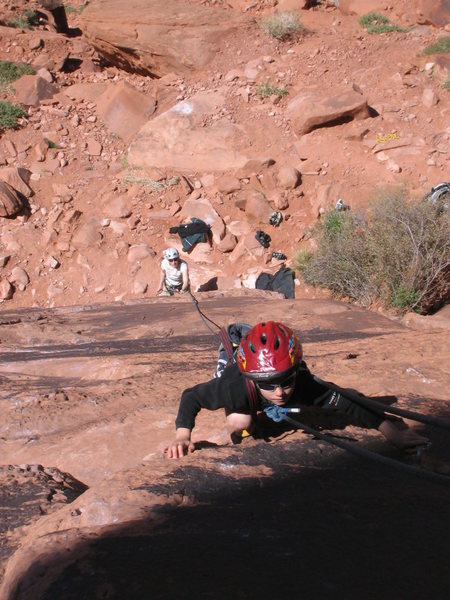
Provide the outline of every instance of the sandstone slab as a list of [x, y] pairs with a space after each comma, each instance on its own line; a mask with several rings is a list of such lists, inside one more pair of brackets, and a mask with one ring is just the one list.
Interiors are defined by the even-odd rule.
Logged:
[[125, 4], [120, 0], [92, 0], [82, 13], [82, 26], [84, 35], [96, 50], [109, 61], [123, 69], [157, 77], [170, 73], [185, 74], [205, 67], [220, 49], [220, 41], [243, 23], [243, 17], [238, 13], [178, 0], [131, 0]]
[[297, 134], [302, 135], [306, 134], [317, 128], [342, 123], [356, 119], [362, 119], [370, 117], [370, 113], [366, 98], [352, 89], [343, 89], [327, 94], [320, 90], [302, 92], [292, 99], [287, 106], [287, 112], [292, 122], [294, 128]]
[[11, 185], [3, 181], [0, 181], [0, 217], [11, 217], [16, 215], [22, 210], [24, 206], [23, 202], [18, 193]]
[[51, 99], [57, 91], [57, 87], [55, 85], [48, 82], [43, 78], [35, 75], [23, 75], [20, 79], [14, 82], [15, 98], [16, 96], [17, 101], [26, 106], [39, 106], [42, 100]]
[[156, 98], [152, 96], [141, 93], [130, 85], [125, 82], [121, 82], [115, 86], [110, 87], [99, 97], [97, 105], [97, 111], [100, 117], [108, 127], [110, 131], [120, 136], [125, 142], [129, 143], [137, 132], [154, 112], [156, 107]]
[[238, 169], [245, 165], [248, 159], [240, 148], [242, 129], [224, 119], [217, 120], [210, 125], [205, 126], [205, 122], [224, 104], [224, 96], [219, 92], [200, 92], [190, 99], [179, 102], [172, 108], [146, 124], [137, 134], [130, 147], [128, 157], [131, 165], [142, 168], [164, 168], [186, 173], [192, 173], [206, 171], [222, 171]]

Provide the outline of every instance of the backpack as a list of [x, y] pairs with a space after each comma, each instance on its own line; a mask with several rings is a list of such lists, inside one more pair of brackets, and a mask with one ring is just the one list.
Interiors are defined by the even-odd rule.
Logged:
[[[225, 368], [230, 365], [236, 363], [236, 353], [241, 340], [248, 333], [252, 326], [246, 323], [232, 323], [226, 328], [222, 328], [219, 333], [221, 341], [218, 350], [218, 362], [216, 370], [214, 374], [214, 378], [220, 378]], [[256, 386], [252, 380], [245, 378], [246, 387], [248, 392], [253, 413], [255, 414], [258, 406], [258, 394]]]
[[232, 323], [226, 328], [222, 328], [219, 333], [219, 335], [221, 342], [218, 348], [218, 361], [215, 373], [214, 374], [214, 378], [219, 378], [226, 367], [236, 362], [236, 355], [237, 349], [241, 340], [248, 332], [251, 328], [251, 325], [244, 323]]

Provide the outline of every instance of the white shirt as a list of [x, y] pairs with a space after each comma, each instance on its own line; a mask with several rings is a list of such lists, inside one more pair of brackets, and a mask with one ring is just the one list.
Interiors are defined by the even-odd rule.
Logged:
[[188, 265], [184, 260], [180, 259], [177, 264], [177, 266], [173, 266], [173, 263], [169, 263], [169, 262], [165, 257], [161, 263], [161, 268], [165, 275], [165, 281], [170, 285], [176, 287], [182, 285], [183, 281], [183, 273], [188, 273]]

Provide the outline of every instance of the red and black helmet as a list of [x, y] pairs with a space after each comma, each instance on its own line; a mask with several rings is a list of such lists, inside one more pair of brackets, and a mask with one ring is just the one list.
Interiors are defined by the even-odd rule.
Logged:
[[237, 361], [240, 371], [246, 376], [256, 381], [265, 380], [286, 376], [295, 370], [302, 358], [302, 346], [294, 331], [280, 322], [272, 321], [267, 321], [254, 326], [240, 343], [237, 353]]

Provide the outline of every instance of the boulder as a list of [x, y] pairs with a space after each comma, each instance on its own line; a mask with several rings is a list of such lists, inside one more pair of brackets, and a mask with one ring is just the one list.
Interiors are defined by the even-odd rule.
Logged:
[[241, 185], [239, 180], [237, 177], [230, 175], [224, 175], [217, 179], [216, 185], [217, 189], [220, 193], [226, 194], [230, 194], [237, 191], [241, 189]]
[[450, 22], [450, 4], [449, 0], [418, 0], [418, 11], [422, 18], [419, 22], [423, 22], [423, 20], [436, 27], [446, 27]]
[[301, 182], [301, 175], [299, 171], [294, 167], [286, 165], [279, 168], [277, 175], [277, 179], [280, 187], [284, 189], [295, 189]]
[[8, 300], [12, 298], [14, 294], [14, 289], [10, 282], [4, 278], [0, 279], [0, 301], [3, 301]]
[[289, 206], [289, 200], [285, 192], [282, 192], [278, 190], [274, 190], [268, 197], [268, 200], [272, 203], [274, 207], [277, 211], [286, 210]]
[[10, 185], [4, 181], [0, 181], [0, 217], [10, 217], [14, 216], [19, 213], [23, 210], [24, 206], [23, 202], [17, 191]]
[[238, 170], [235, 174], [238, 178], [242, 179], [251, 177], [251, 176], [260, 174], [266, 171], [270, 167], [275, 164], [275, 160], [272, 158], [268, 158], [258, 159], [254, 158], [247, 161], [245, 165]]
[[128, 205], [129, 201], [126, 195], [122, 195], [116, 196], [114, 194], [110, 194], [104, 199], [103, 204], [103, 209], [102, 211], [105, 216], [114, 219], [121, 219], [128, 218], [132, 214], [132, 210]]
[[12, 270], [10, 275], [8, 279], [11, 283], [16, 285], [25, 287], [29, 284], [30, 280], [27, 272], [23, 268], [15, 266]]
[[218, 245], [225, 235], [225, 225], [219, 214], [218, 214], [209, 200], [205, 198], [191, 199], [190, 198], [186, 200], [182, 209], [179, 213], [180, 218], [189, 223], [192, 217], [199, 218], [209, 225], [210, 225], [214, 243]]
[[35, 75], [23, 75], [20, 79], [14, 82], [15, 97], [18, 102], [26, 106], [31, 106], [38, 107], [42, 100], [51, 99], [57, 91], [57, 87], [54, 85], [48, 82], [43, 78]]
[[80, 15], [83, 34], [96, 51], [111, 63], [124, 70], [159, 77], [169, 73], [185, 74], [204, 68], [216, 54], [223, 45], [223, 39], [244, 23], [244, 17], [240, 13], [226, 9], [215, 8], [181, 0], [131, 0], [125, 3], [121, 0], [91, 0]]
[[233, 221], [227, 224], [227, 230], [235, 236], [240, 237], [251, 232], [253, 230], [249, 223], [245, 220]]
[[129, 149], [128, 158], [130, 165], [145, 169], [153, 167], [189, 174], [197, 172], [214, 172], [238, 169], [248, 162], [248, 158], [239, 150], [243, 140], [242, 130], [226, 119], [216, 120], [205, 126], [205, 122], [217, 114], [217, 109], [225, 104], [225, 95], [218, 92], [200, 92], [188, 100], [177, 103], [174, 107], [158, 116], [148, 123], [139, 131]]
[[219, 251], [223, 253], [227, 253], [233, 251], [237, 244], [237, 238], [231, 233], [227, 233], [225, 236], [218, 245], [217, 247]]
[[100, 231], [100, 226], [97, 219], [91, 219], [77, 230], [73, 237], [72, 244], [77, 249], [84, 249], [89, 248], [100, 245], [101, 241], [103, 237]]
[[436, 105], [437, 105], [439, 101], [439, 97], [436, 94], [432, 88], [426, 88], [423, 90], [422, 99], [422, 104], [427, 108], [431, 108]]
[[133, 264], [137, 263], [148, 258], [152, 258], [156, 256], [156, 253], [146, 244], [139, 244], [130, 246], [127, 256], [128, 263]]
[[241, 260], [249, 257], [255, 260], [255, 262], [259, 262], [264, 255], [264, 249], [256, 239], [255, 234], [252, 232], [243, 237], [238, 243], [234, 249], [229, 255], [229, 261], [233, 264], [241, 261]]
[[110, 131], [116, 134], [128, 144], [137, 132], [147, 121], [150, 116], [154, 113], [156, 106], [156, 98], [142, 93], [137, 90], [126, 82], [121, 82], [108, 88], [98, 99], [97, 104], [97, 112]]
[[249, 220], [254, 222], [268, 224], [270, 216], [273, 211], [273, 209], [264, 194], [256, 190], [246, 193], [245, 213]]
[[0, 169], [0, 180], [6, 182], [21, 194], [27, 198], [31, 197], [34, 193], [28, 184], [30, 179], [31, 173], [28, 169], [21, 167], [5, 167]]
[[350, 88], [351, 89], [337, 90], [327, 95], [321, 90], [317, 90], [302, 92], [291, 100], [287, 107], [287, 114], [291, 120], [294, 129], [297, 134], [302, 135], [306, 134], [319, 127], [346, 122], [355, 118], [360, 119], [368, 118], [370, 113], [367, 101], [362, 95]]

